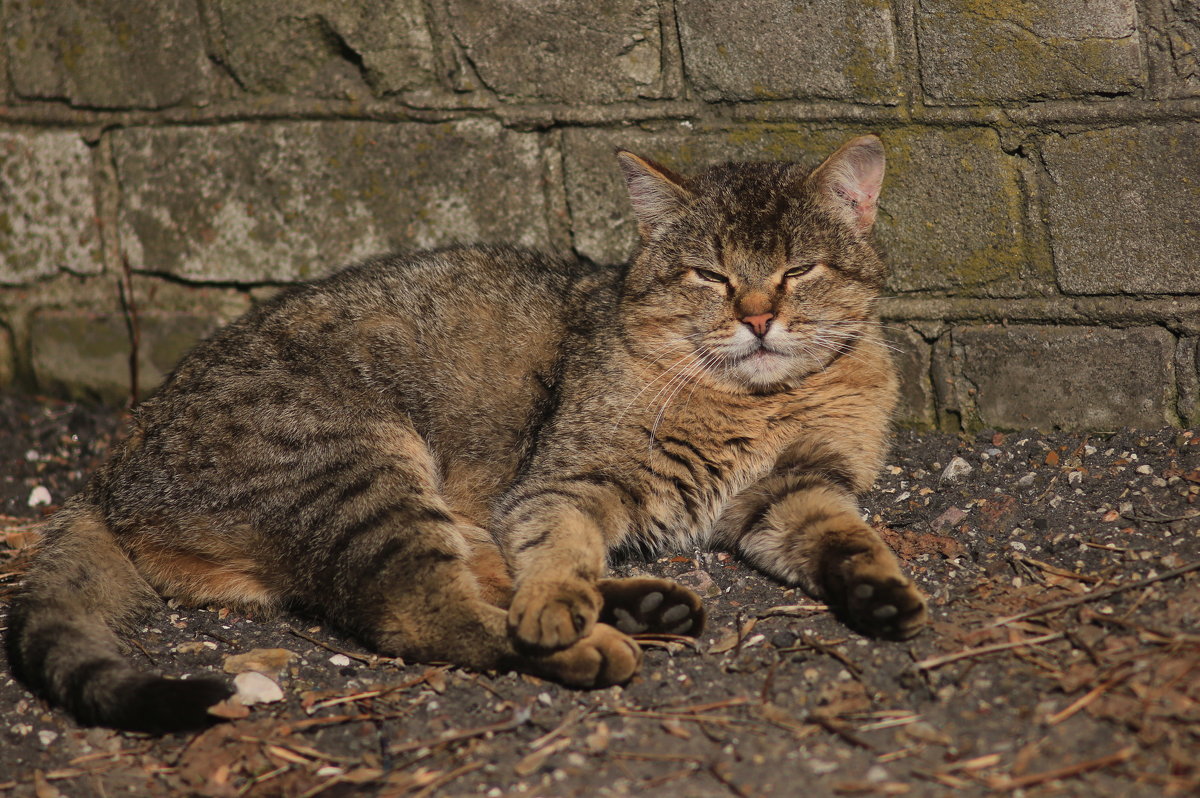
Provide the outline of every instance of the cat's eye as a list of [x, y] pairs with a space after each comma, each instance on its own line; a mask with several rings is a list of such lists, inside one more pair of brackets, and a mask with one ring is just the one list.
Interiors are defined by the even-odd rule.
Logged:
[[810, 272], [820, 264], [815, 262], [799, 266], [793, 267], [784, 272], [784, 278], [794, 278], [802, 276]]
[[693, 268], [693, 272], [701, 279], [710, 282], [724, 284], [729, 283], [729, 279], [725, 276], [719, 273], [699, 268]]

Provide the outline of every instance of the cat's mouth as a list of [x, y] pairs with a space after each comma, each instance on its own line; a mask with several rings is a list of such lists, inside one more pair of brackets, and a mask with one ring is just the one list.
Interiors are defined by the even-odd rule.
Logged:
[[773, 349], [763, 344], [742, 358], [754, 362], [759, 362], [767, 360], [774, 357], [784, 357], [783, 353]]
[[761, 362], [773, 358], [786, 356], [786, 353], [769, 345], [766, 341], [759, 339], [742, 351], [734, 354], [733, 360], [747, 362]]

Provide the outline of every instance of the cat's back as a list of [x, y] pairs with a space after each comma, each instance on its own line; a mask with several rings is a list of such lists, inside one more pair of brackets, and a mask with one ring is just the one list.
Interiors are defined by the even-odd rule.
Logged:
[[461, 391], [504, 372], [536, 370], [547, 358], [555, 359], [567, 327], [582, 323], [581, 312], [596, 310], [595, 295], [604, 294], [616, 275], [610, 270], [512, 247], [460, 247], [371, 259], [317, 281], [286, 289], [200, 344], [179, 365], [158, 396], [204, 393], [206, 388], [228, 389], [232, 383], [287, 377], [294, 381], [311, 378], [331, 388], [344, 380], [346, 390], [367, 385], [385, 393], [406, 395], [408, 386], [458, 385]]

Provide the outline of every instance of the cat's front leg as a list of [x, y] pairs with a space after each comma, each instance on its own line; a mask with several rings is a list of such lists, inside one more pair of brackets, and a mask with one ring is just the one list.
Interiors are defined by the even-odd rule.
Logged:
[[515, 593], [509, 609], [508, 621], [510, 633], [518, 644], [537, 650], [563, 649], [590, 633], [598, 617], [604, 601], [596, 582], [604, 575], [607, 549], [629, 524], [628, 514], [619, 497], [601, 479], [564, 479], [526, 482], [507, 502], [495, 520], [496, 535], [515, 578]]
[[770, 476], [735, 499], [718, 524], [719, 539], [737, 550], [756, 567], [827, 601], [851, 626], [871, 635], [899, 639], [913, 637], [928, 621], [925, 598], [899, 566], [899, 562], [875, 530], [862, 520], [852, 492], [823, 474], [786, 472]]

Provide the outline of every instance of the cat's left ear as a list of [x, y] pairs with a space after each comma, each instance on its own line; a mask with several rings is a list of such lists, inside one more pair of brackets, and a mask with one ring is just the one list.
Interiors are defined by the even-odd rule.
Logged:
[[625, 150], [617, 150], [616, 154], [621, 167], [642, 238], [647, 239], [654, 228], [671, 220], [681, 212], [691, 197], [690, 192], [682, 186], [682, 179], [667, 168]]
[[808, 179], [825, 205], [863, 233], [869, 232], [875, 222], [878, 200], [885, 169], [884, 148], [879, 138], [873, 135], [857, 137], [843, 145], [813, 172]]

